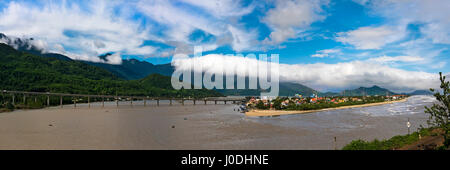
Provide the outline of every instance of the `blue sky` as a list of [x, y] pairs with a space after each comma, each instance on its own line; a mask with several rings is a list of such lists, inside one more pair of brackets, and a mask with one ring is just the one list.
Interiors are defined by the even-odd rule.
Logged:
[[[281, 64], [306, 68], [321, 68], [325, 73], [310, 73], [318, 75], [313, 79], [303, 73], [282, 75], [286, 80], [298, 82], [326, 90], [334, 90], [360, 86], [381, 85], [399, 91], [403, 90], [424, 89], [432, 84], [420, 85], [420, 81], [430, 80], [438, 72], [449, 73], [450, 45], [450, 2], [443, 0], [407, 0], [403, 1], [387, 0], [272, 0], [260, 1], [244, 0], [240, 1], [218, 0], [176, 0], [86, 1], [82, 0], [60, 1], [45, 0], [39, 1], [19, 0], [15, 1], [3, 0], [0, 4], [0, 32], [16, 37], [34, 37], [38, 45], [47, 51], [63, 53], [74, 59], [103, 62], [96, 56], [111, 52], [117, 54], [111, 59], [110, 64], [120, 64], [120, 58], [135, 58], [158, 64], [171, 62], [173, 55], [177, 53], [192, 54], [194, 46], [203, 46], [204, 55], [213, 54], [262, 53], [279, 54]], [[334, 73], [341, 67], [365, 68], [365, 64], [378, 67], [371, 69], [354, 69], [329, 78], [326, 73]], [[360, 74], [372, 77], [355, 80]]]

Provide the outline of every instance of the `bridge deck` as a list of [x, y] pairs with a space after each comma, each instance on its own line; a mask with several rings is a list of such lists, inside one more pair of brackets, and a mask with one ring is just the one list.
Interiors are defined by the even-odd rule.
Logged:
[[[160, 100], [170, 100], [170, 104], [172, 104], [172, 101], [180, 101], [184, 105], [184, 101], [193, 101], [194, 106], [197, 101], [204, 101], [204, 104], [207, 104], [208, 101], [214, 101], [215, 105], [218, 102], [224, 102], [225, 104], [228, 102], [233, 102], [233, 103], [245, 101], [245, 97], [218, 97], [196, 98], [183, 98], [163, 97], [159, 97], [137, 96], [126, 96], [104, 95], [99, 95], [77, 94], [56, 93], [44, 92], [36, 92], [14, 91], [10, 91], [4, 90], [0, 92], [3, 94], [8, 94], [12, 95], [12, 103], [15, 104], [15, 95], [20, 94], [24, 95], [24, 103], [26, 99], [26, 95], [38, 95], [47, 96], [47, 106], [50, 106], [50, 96], [56, 96], [60, 97], [60, 101], [59, 105], [63, 106], [63, 97], [85, 98], [89, 98], [88, 99], [87, 103], [90, 104], [90, 98], [102, 98], [103, 105], [104, 107], [105, 98], [107, 99], [112, 98], [116, 101], [116, 105], [119, 106], [119, 101], [123, 99], [131, 101], [131, 105], [133, 105], [133, 101], [140, 100], [144, 100], [144, 106], [146, 105], [146, 101], [151, 100], [156, 100], [158, 106]], [[77, 100], [73, 100], [75, 108]]]

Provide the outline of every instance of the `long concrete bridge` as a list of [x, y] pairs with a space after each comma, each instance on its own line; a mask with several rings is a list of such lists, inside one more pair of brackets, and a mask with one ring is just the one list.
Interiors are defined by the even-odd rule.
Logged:
[[156, 105], [159, 106], [161, 100], [169, 101], [169, 105], [173, 105], [173, 101], [177, 101], [184, 105], [186, 101], [192, 101], [194, 106], [198, 102], [202, 102], [206, 105], [209, 100], [215, 103], [213, 104], [218, 104], [218, 102], [224, 102], [226, 105], [228, 101], [234, 103], [240, 103], [245, 101], [245, 97], [218, 97], [196, 98], [182, 98], [160, 97], [136, 96], [125, 96], [103, 95], [98, 95], [76, 94], [57, 93], [45, 92], [35, 92], [15, 91], [1, 90], [2, 95], [7, 94], [11, 95], [12, 99], [12, 104], [15, 105], [16, 101], [16, 96], [22, 95], [24, 104], [26, 102], [27, 96], [47, 96], [47, 106], [51, 106], [50, 100], [50, 96], [55, 96], [59, 97], [59, 105], [63, 108], [63, 97], [72, 97], [73, 101], [74, 107], [77, 107], [77, 102], [78, 98], [87, 98], [87, 103], [90, 108], [91, 104], [91, 98], [97, 98], [97, 99], [101, 98], [102, 106], [103, 108], [105, 105], [105, 100], [110, 101], [109, 99], [113, 99], [115, 102], [117, 107], [119, 107], [119, 101], [129, 101], [131, 106], [133, 106], [133, 101], [143, 101], [143, 105], [147, 107], [147, 101], [156, 101]]

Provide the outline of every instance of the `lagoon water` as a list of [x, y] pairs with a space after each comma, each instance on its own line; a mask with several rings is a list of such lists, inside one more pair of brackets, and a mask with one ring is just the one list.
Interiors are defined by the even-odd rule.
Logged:
[[[170, 107], [167, 101], [162, 101], [159, 107], [153, 102], [147, 102], [148, 106], [144, 107], [142, 102], [133, 102], [134, 106], [130, 106], [130, 102], [121, 102], [117, 109], [114, 102], [107, 102], [105, 108], [100, 107], [101, 103], [92, 104], [90, 109], [86, 104], [78, 104], [76, 109], [72, 105], [36, 110], [17, 111], [9, 113], [0, 113], [0, 149], [328, 149], [341, 148], [352, 140], [359, 139], [369, 140], [389, 138], [393, 136], [407, 134], [408, 130], [406, 124], [409, 118], [411, 125], [411, 133], [422, 125], [426, 126], [426, 121], [429, 117], [424, 112], [424, 106], [430, 106], [435, 101], [432, 96], [412, 96], [406, 102], [367, 107], [327, 111], [306, 114], [288, 115], [273, 117], [247, 117], [242, 113], [235, 111], [239, 106], [231, 104], [220, 104], [209, 103], [205, 105], [201, 101], [195, 106], [187, 103], [183, 107], [179, 102]], [[333, 138], [336, 137], [336, 145]]]

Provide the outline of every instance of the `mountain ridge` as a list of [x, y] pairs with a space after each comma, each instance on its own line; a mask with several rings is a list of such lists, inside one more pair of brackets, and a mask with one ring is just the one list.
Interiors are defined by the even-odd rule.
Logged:
[[[140, 80], [125, 80], [118, 77], [112, 73], [102, 68], [90, 65], [80, 61], [66, 61], [55, 58], [45, 57], [35, 55], [25, 52], [21, 52], [6, 44], [0, 42], [0, 67], [2, 71], [0, 73], [0, 87], [4, 90], [12, 90], [42, 92], [54, 92], [76, 94], [94, 94], [117, 95], [152, 96], [169, 96], [173, 97], [190, 96], [202, 97], [213, 96], [222, 96], [220, 93], [210, 90], [203, 89], [199, 90], [176, 90], [169, 86], [171, 78], [166, 76], [152, 74]], [[158, 87], [155, 84], [144, 80], [150, 80], [154, 82], [158, 82]]]
[[[77, 61], [93, 66], [107, 70], [115, 76], [122, 79], [129, 80], [136, 80], [143, 79], [152, 74], [159, 74], [165, 76], [171, 76], [175, 69], [170, 63], [156, 65], [146, 61], [140, 61], [136, 59], [122, 59], [122, 64], [118, 65], [110, 64], [107, 63], [107, 57], [113, 53], [107, 53], [98, 57], [106, 63], [99, 63], [87, 61]], [[293, 96], [296, 94], [300, 94], [304, 96], [310, 96], [316, 93], [320, 96], [352, 96], [375, 95], [391, 95], [398, 94], [386, 89], [375, 85], [371, 87], [361, 87], [354, 89], [343, 90], [339, 93], [329, 92], [320, 92], [299, 83], [287, 82], [280, 82], [280, 96]], [[36, 55], [66, 61], [75, 61], [64, 55], [55, 53], [46, 53], [33, 45], [33, 39], [31, 38], [23, 40], [19, 38], [10, 38], [0, 32], [0, 39], [10, 46], [15, 45], [19, 51], [26, 52]], [[234, 89], [229, 90], [215, 90], [227, 95], [259, 95], [263, 90], [258, 89], [256, 90], [246, 89], [242, 90]], [[404, 94], [412, 95], [425, 94], [431, 94], [422, 90], [418, 90], [410, 93], [401, 93]]]

